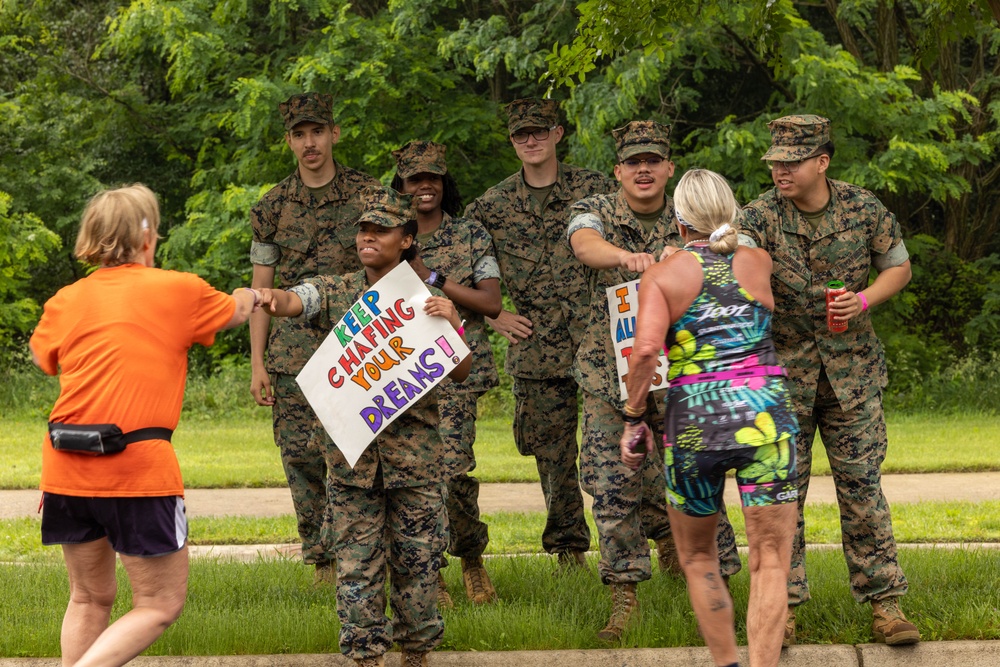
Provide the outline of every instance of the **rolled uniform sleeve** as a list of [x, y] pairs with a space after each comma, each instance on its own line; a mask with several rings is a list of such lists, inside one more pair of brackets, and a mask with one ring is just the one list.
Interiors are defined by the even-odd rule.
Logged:
[[489, 255], [480, 258], [473, 264], [473, 280], [475, 284], [487, 279], [501, 279], [498, 262], [494, 256]]
[[879, 272], [902, 264], [910, 258], [902, 238], [901, 228], [895, 216], [879, 203], [879, 212], [878, 221], [870, 243], [872, 265]]
[[592, 212], [577, 213], [577, 203], [572, 210], [572, 215], [567, 230], [567, 242], [570, 243], [571, 236], [576, 232], [583, 229], [592, 229], [598, 232], [602, 238], [606, 238], [606, 234], [604, 226], [599, 216]]
[[250, 212], [252, 232], [252, 237], [250, 253], [251, 264], [276, 267], [281, 261], [281, 250], [279, 245], [273, 242], [277, 228], [277, 224], [266, 207], [258, 203]]
[[316, 317], [320, 311], [320, 295], [316, 285], [311, 282], [307, 282], [291, 287], [288, 291], [295, 294], [300, 298], [303, 308], [302, 313], [297, 317], [304, 320], [310, 320]]

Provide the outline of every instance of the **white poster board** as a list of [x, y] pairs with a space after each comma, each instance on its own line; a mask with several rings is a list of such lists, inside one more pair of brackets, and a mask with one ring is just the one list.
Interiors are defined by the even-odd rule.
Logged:
[[[610, 316], [610, 333], [615, 356], [617, 375], [622, 401], [627, 400], [626, 382], [628, 371], [628, 361], [631, 354], [635, 336], [636, 318], [638, 311], [638, 293], [640, 281], [635, 280], [610, 287], [606, 289]], [[649, 391], [667, 388], [668, 359], [661, 349], [658, 359], [658, 363]]]
[[469, 353], [469, 349], [447, 319], [425, 315], [423, 305], [431, 294], [407, 262], [403, 262], [366, 291], [343, 316], [303, 368], [296, 379], [313, 410], [352, 468], [375, 437], [448, 375]]

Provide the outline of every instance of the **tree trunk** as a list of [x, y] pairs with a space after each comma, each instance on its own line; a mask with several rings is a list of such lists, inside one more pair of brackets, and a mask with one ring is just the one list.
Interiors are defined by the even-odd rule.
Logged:
[[[854, 36], [853, 32], [849, 24], [845, 21], [838, 17], [838, 5], [837, 0], [825, 0], [826, 7], [834, 20], [843, 46], [846, 51], [852, 55], [859, 64], [864, 64], [863, 58]], [[999, 4], [1000, 0], [996, 0]]]

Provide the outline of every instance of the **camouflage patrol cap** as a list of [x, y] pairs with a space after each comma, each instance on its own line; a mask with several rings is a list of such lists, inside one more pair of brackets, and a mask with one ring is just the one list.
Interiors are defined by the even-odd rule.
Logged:
[[446, 145], [427, 141], [411, 141], [399, 149], [391, 152], [397, 163], [397, 173], [400, 178], [408, 178], [419, 173], [428, 173], [442, 175], [448, 173], [445, 159]]
[[357, 223], [368, 222], [391, 228], [400, 227], [416, 219], [416, 212], [412, 204], [412, 195], [400, 193], [391, 188], [382, 186], [368, 186], [360, 193], [363, 209]]
[[614, 129], [612, 133], [616, 142], [616, 150], [619, 161], [644, 153], [654, 153], [666, 159], [670, 157], [670, 126], [650, 120], [643, 121], [633, 121], [618, 129]]
[[772, 138], [772, 145], [761, 159], [786, 162], [803, 160], [819, 154], [821, 147], [830, 141], [830, 120], [817, 115], [790, 115], [772, 121], [768, 124]]
[[524, 98], [513, 101], [506, 106], [506, 111], [508, 115], [508, 126], [509, 134], [513, 134], [525, 128], [550, 128], [559, 124], [559, 105], [555, 100], [549, 99]]
[[302, 122], [312, 122], [329, 125], [333, 122], [332, 107], [332, 96], [328, 94], [310, 92], [294, 95], [278, 106], [286, 130], [290, 130]]

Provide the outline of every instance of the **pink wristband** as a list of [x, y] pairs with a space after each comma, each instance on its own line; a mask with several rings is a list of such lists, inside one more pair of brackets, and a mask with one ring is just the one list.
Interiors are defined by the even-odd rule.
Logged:
[[460, 326], [456, 331], [461, 336], [463, 336], [465, 332], [464, 326]]
[[867, 299], [864, 294], [859, 292], [857, 295], [862, 304], [862, 309], [861, 307], [862, 312], [868, 309], [868, 303]]

